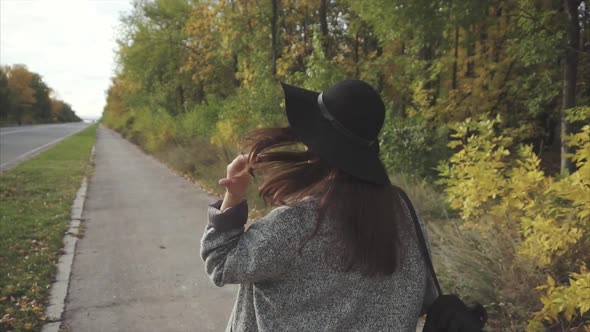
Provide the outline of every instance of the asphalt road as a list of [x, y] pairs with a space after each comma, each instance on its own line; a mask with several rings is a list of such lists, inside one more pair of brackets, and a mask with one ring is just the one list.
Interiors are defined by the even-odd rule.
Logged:
[[164, 165], [109, 129], [99, 126], [95, 148], [95, 168], [89, 183], [82, 219], [83, 236], [77, 243], [62, 328], [67, 331], [77, 332], [110, 331], [224, 331], [236, 296], [237, 286], [215, 287], [208, 277], [199, 254], [200, 242], [206, 223], [207, 206], [216, 199], [202, 191], [196, 185], [171, 171]]
[[32, 157], [57, 143], [61, 140], [87, 127], [89, 123], [79, 122], [81, 123], [73, 123], [10, 127], [6, 127], [0, 128], [0, 171], [8, 169], [27, 159]]

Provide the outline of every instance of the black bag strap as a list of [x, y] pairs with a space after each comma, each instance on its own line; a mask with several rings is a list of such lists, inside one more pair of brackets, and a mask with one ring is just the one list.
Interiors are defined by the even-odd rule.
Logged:
[[425, 260], [429, 269], [437, 290], [439, 295], [442, 295], [441, 289], [434, 269], [430, 255], [428, 251], [424, 235], [420, 226], [416, 212], [411, 201], [405, 192], [401, 188], [397, 187], [396, 188], [405, 202], [410, 212], [418, 238], [419, 246]]

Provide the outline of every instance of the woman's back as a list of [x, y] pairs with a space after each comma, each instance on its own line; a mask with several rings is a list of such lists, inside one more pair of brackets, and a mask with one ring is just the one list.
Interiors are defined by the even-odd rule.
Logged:
[[[335, 223], [328, 219], [323, 222], [317, 235], [307, 240], [316, 225], [317, 205], [313, 199], [296, 206], [278, 208], [244, 232], [243, 227], [222, 231], [214, 230], [215, 224], [245, 223], [247, 208], [237, 206], [222, 214], [213, 204], [210, 210], [211, 225], [207, 229], [202, 244], [203, 257], [206, 261], [207, 269], [215, 283], [220, 286], [229, 283], [240, 283], [240, 288], [230, 324], [233, 331], [415, 331], [418, 318], [424, 303], [430, 303], [434, 297], [431, 290], [428, 294], [425, 264], [419, 251], [411, 222], [399, 226], [400, 248], [400, 264], [397, 271], [391, 275], [370, 277], [356, 271], [343, 272], [336, 239]], [[237, 239], [232, 248], [219, 246], [232, 238]]]
[[[426, 271], [408, 208], [403, 203], [399, 189], [391, 184], [379, 154], [379, 134], [385, 119], [385, 106], [377, 91], [364, 81], [346, 80], [337, 83], [321, 93], [282, 83], [285, 94], [285, 106], [289, 127], [259, 129], [248, 137], [251, 147], [249, 154], [239, 156], [227, 166], [227, 176], [218, 182], [226, 188], [225, 198], [209, 208], [209, 224], [203, 237], [201, 254], [206, 263], [207, 271], [216, 285], [241, 284], [229, 327], [234, 331], [414, 331], [421, 309], [430, 304], [436, 294], [427, 283]], [[278, 208], [244, 232], [248, 211], [246, 200], [250, 177], [256, 173], [262, 175], [259, 193], [267, 203], [277, 206], [290, 202], [299, 202]]]

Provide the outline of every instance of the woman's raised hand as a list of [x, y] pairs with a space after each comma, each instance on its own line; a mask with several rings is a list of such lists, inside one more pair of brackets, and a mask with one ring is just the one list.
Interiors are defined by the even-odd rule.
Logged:
[[219, 184], [224, 186], [226, 189], [226, 194], [221, 209], [224, 210], [235, 205], [236, 205], [245, 199], [248, 189], [250, 179], [250, 175], [248, 171], [248, 156], [244, 155], [238, 155], [227, 167], [227, 173], [226, 178], [219, 179]]

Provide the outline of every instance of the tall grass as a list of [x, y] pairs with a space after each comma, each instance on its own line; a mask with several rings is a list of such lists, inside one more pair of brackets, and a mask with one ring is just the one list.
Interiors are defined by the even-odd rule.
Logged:
[[444, 193], [436, 190], [432, 183], [425, 179], [423, 179], [413, 176], [400, 173], [394, 173], [390, 175], [391, 182], [404, 190], [411, 199], [415, 207], [420, 214], [427, 219], [447, 219], [456, 215], [448, 206]]
[[533, 262], [516, 255], [518, 244], [510, 234], [508, 230], [500, 228], [494, 229], [493, 236], [483, 237], [480, 232], [462, 227], [459, 220], [450, 220], [443, 222], [430, 222], [429, 229], [433, 244], [433, 256], [443, 292], [459, 294], [469, 302], [478, 302], [484, 304], [492, 320], [491, 325], [496, 329], [515, 331], [523, 331], [532, 311], [539, 308], [538, 297], [534, 293], [534, 288], [544, 283], [544, 274], [536, 268]]

